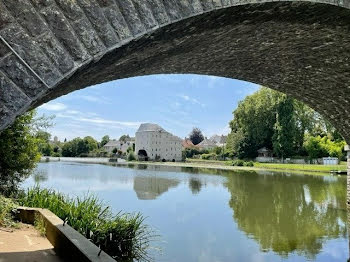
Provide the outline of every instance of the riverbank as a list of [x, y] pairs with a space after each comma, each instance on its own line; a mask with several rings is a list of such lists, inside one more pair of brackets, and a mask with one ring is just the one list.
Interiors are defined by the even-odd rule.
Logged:
[[232, 161], [201, 160], [197, 159], [187, 159], [186, 162], [160, 162], [130, 161], [126, 161], [123, 159], [118, 159], [118, 162], [110, 162], [108, 158], [84, 158], [62, 157], [42, 157], [41, 162], [54, 162], [58, 161], [67, 162], [88, 163], [103, 164], [109, 164], [116, 163], [119, 165], [138, 164], [157, 166], [182, 167], [186, 167], [201, 168], [225, 170], [235, 170], [258, 171], [266, 170], [287, 172], [309, 174], [318, 175], [322, 174], [323, 175], [331, 173], [331, 171], [346, 171], [347, 167], [346, 162], [342, 162], [341, 164], [337, 165], [329, 165], [307, 164], [288, 164], [266, 163], [261, 163], [255, 162], [253, 167], [243, 166], [232, 166]]
[[232, 166], [227, 163], [232, 161], [204, 161], [206, 160], [196, 161], [188, 160], [185, 162], [146, 162], [134, 161], [130, 162], [118, 163], [120, 165], [136, 164], [140, 164], [152, 166], [158, 166], [181, 167], [203, 168], [208, 169], [231, 170], [259, 171], [263, 171], [266, 170], [288, 172], [293, 173], [299, 173], [315, 175], [328, 175], [332, 171], [346, 171], [346, 164], [343, 164], [334, 166], [312, 165], [287, 164], [259, 163], [254, 163], [254, 167], [240, 166]]

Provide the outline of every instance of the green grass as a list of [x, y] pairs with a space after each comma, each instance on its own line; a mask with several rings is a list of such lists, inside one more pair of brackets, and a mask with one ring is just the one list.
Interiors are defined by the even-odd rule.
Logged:
[[17, 227], [17, 223], [13, 220], [13, 217], [11, 213], [12, 209], [15, 209], [17, 205], [16, 204], [15, 202], [10, 199], [3, 197], [5, 196], [0, 195], [0, 227]]
[[90, 240], [115, 259], [119, 261], [151, 261], [148, 251], [151, 247], [151, 243], [158, 238], [148, 226], [144, 224], [144, 218], [139, 214], [126, 214], [120, 213], [113, 215], [110, 209], [94, 195], [88, 194], [82, 197], [72, 198], [55, 191], [38, 187], [35, 187], [28, 190], [19, 201], [20, 205], [31, 207], [45, 208], [50, 210], [72, 227]]
[[35, 214], [34, 227], [39, 231], [40, 235], [44, 237], [45, 235], [46, 237], [46, 229], [44, 220], [42, 216], [37, 214]]
[[262, 163], [254, 162], [254, 167], [266, 169], [270, 169], [289, 170], [312, 171], [317, 172], [329, 172], [335, 170], [347, 170], [347, 168], [346, 163], [342, 163], [338, 165], [329, 165], [309, 164], [287, 164], [267, 163]]

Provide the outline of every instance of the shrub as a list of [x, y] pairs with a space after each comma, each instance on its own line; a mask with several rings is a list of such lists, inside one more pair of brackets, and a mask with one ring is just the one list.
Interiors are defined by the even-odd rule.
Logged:
[[244, 166], [244, 161], [239, 159], [238, 160], [234, 160], [232, 163], [232, 166]]
[[251, 167], [255, 166], [253, 165], [255, 164], [251, 161], [246, 161], [248, 162], [244, 162], [244, 166]]
[[115, 259], [119, 261], [137, 261], [142, 260], [149, 261], [150, 258], [147, 252], [150, 247], [150, 243], [156, 237], [147, 225], [144, 225], [144, 218], [139, 214], [124, 214], [120, 213], [113, 215], [110, 209], [102, 202], [92, 195], [87, 195], [73, 199], [56, 191], [35, 187], [28, 190], [19, 200], [19, 204], [30, 207], [46, 208], [50, 210], [63, 220], [67, 221], [67, 223], [98, 246]]
[[214, 153], [210, 153], [208, 154], [202, 154], [201, 157], [202, 159], [207, 160], [215, 160], [217, 159], [217, 155]]
[[136, 156], [135, 155], [132, 151], [128, 154], [127, 159], [129, 161], [135, 161], [136, 160]]

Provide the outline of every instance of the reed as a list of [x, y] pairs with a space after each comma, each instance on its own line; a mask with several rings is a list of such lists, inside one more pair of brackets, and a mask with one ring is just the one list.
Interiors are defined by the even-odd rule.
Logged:
[[115, 215], [112, 212], [105, 204], [92, 194], [87, 194], [82, 197], [71, 198], [59, 192], [49, 189], [44, 189], [36, 186], [29, 189], [20, 197], [19, 202], [22, 206], [45, 208], [50, 210], [72, 227], [89, 239], [117, 261], [153, 261], [148, 252], [151, 247], [152, 242], [156, 240], [158, 237], [151, 228], [144, 223], [144, 218], [140, 213], [135, 214], [119, 213]]

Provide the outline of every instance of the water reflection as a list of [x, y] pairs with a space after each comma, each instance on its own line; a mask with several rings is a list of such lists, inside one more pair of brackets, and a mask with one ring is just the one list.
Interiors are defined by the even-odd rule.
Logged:
[[259, 243], [261, 250], [265, 251], [272, 250], [284, 258], [294, 251], [310, 259], [314, 259], [315, 255], [319, 253], [325, 240], [340, 237], [346, 238], [347, 229], [346, 224], [347, 216], [345, 202], [345, 194], [346, 186], [344, 179], [340, 181], [336, 178], [292, 175], [280, 174], [276, 175], [252, 173], [246, 175], [242, 174], [233, 176], [227, 176], [226, 185], [231, 194], [229, 204], [233, 211], [233, 217], [239, 228]]
[[24, 186], [32, 186], [35, 180], [45, 187], [54, 188], [72, 195], [84, 194], [89, 191], [95, 193], [110, 205], [113, 211], [140, 212], [147, 217], [147, 223], [158, 229], [165, 243], [164, 256], [155, 261], [303, 261], [307, 258], [317, 261], [344, 261], [348, 258], [346, 196], [346, 177], [318, 176], [308, 176], [266, 172], [249, 172], [207, 169], [203, 168], [190, 168], [138, 165], [121, 166], [95, 165], [64, 163], [45, 163], [38, 166], [39, 173], [27, 180]]
[[155, 199], [159, 196], [165, 192], [166, 192], [172, 187], [176, 187], [180, 182], [179, 180], [171, 179], [164, 178], [155, 176], [138, 176], [134, 178], [134, 183], [133, 188], [137, 195], [138, 199], [145, 200], [151, 200]]

